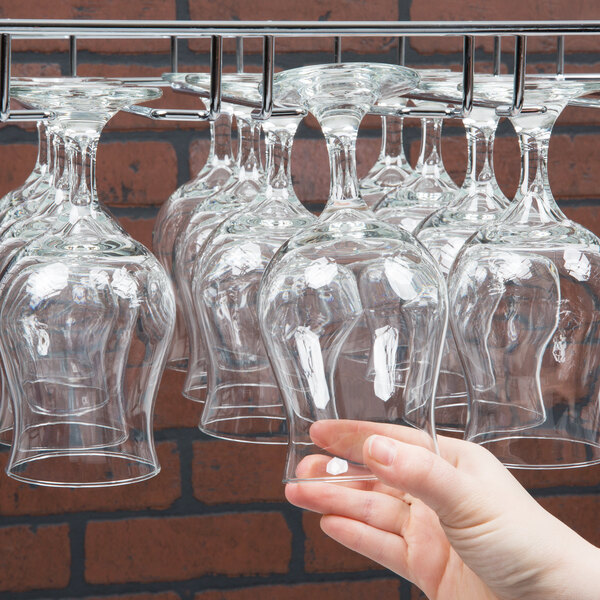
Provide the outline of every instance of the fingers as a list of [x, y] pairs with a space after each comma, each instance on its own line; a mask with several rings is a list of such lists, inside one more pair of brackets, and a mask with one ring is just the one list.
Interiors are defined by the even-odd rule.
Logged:
[[409, 517], [410, 505], [398, 497], [375, 491], [365, 490], [326, 483], [312, 483], [288, 484], [285, 491], [287, 499], [297, 506], [316, 512], [328, 515], [336, 515], [363, 522], [373, 527], [403, 536], [405, 526]]
[[369, 438], [365, 444], [364, 461], [376, 477], [389, 486], [401, 489], [421, 500], [437, 513], [441, 520], [448, 525], [457, 525], [456, 520], [461, 517], [463, 505], [472, 503], [473, 497], [480, 494], [472, 483], [471, 478], [462, 474], [452, 465], [441, 457], [422, 447], [387, 437], [376, 435]]
[[362, 522], [336, 515], [326, 515], [321, 520], [321, 529], [330, 537], [345, 546], [371, 559], [405, 578], [409, 578], [409, 572], [407, 564], [408, 548], [403, 538], [393, 533], [387, 532]]
[[[316, 480], [325, 478], [330, 480], [335, 477], [328, 469], [332, 459], [331, 456], [320, 454], [313, 454], [303, 458], [297, 466], [295, 473], [297, 478], [301, 480], [306, 479]], [[374, 480], [373, 475], [363, 465], [350, 464], [344, 465], [344, 469], [339, 472], [340, 481], [343, 478], [367, 479]], [[362, 455], [360, 459], [362, 463]]]
[[[392, 424], [346, 420], [323, 420], [313, 423], [310, 429], [310, 434], [314, 443], [334, 455], [359, 463], [363, 463], [363, 447], [366, 440], [374, 434], [393, 438], [403, 442], [420, 446], [434, 451], [433, 440], [428, 434], [415, 428]], [[465, 443], [460, 440], [438, 436], [438, 441], [442, 455], [453, 464], [457, 460], [461, 450]]]

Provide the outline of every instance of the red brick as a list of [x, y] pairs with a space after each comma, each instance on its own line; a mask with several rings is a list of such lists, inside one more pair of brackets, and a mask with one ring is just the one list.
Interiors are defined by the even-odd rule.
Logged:
[[0, 196], [2, 196], [23, 184], [23, 183], [29, 175], [34, 167], [37, 154], [37, 146], [32, 144], [13, 144], [11, 145], [0, 145]]
[[600, 529], [598, 526], [598, 507], [600, 504], [600, 496], [596, 495], [586, 495], [582, 496], [567, 495], [543, 498], [538, 500], [543, 507], [578, 533], [583, 537], [596, 546], [600, 546]]
[[[578, 22], [598, 18], [594, 3], [583, 0], [574, 0], [570, 3], [559, 0], [532, 0], [525, 2], [518, 0], [506, 0], [502, 2], [483, 2], [472, 4], [466, 3], [461, 0], [412, 0], [410, 11], [410, 19], [415, 21], [435, 19], [436, 22], [466, 20], [470, 21], [497, 20], [519, 21], [524, 20], [543, 20], [573, 19], [576, 14]], [[462, 47], [462, 40], [442, 37], [413, 37], [410, 44], [420, 52], [439, 52], [456, 51], [457, 40]], [[591, 36], [567, 36], [566, 47], [569, 52], [580, 51], [591, 52], [600, 50], [600, 41], [596, 35]], [[528, 50], [534, 52], [556, 52], [556, 36], [543, 36], [537, 38], [533, 37], [528, 39]], [[478, 44], [490, 49], [493, 45], [491, 37], [483, 45], [478, 37]], [[505, 43], [507, 48], [514, 47], [514, 39], [508, 38]]]
[[263, 600], [305, 600], [309, 597], [313, 600], [338, 600], [342, 597], [346, 600], [363, 600], [367, 598], [374, 598], [378, 600], [390, 600], [399, 598], [400, 583], [398, 579], [382, 579], [368, 581], [320, 583], [313, 584], [261, 586], [237, 590], [224, 590], [196, 593], [195, 600], [255, 600], [259, 598]]
[[[365, 20], [370, 15], [377, 15], [377, 18], [393, 21], [399, 18], [398, 2], [391, 0], [339, 0], [334, 3], [324, 4], [318, 0], [309, 0], [302, 3], [275, 3], [270, 0], [260, 0], [250, 3], [233, 0], [207, 0], [203, 2], [190, 2], [190, 19], [227, 20], [297, 20], [328, 21]], [[276, 50], [285, 52], [292, 51], [333, 51], [333, 38], [309, 38], [287, 39], [282, 37], [276, 40]], [[342, 42], [342, 49], [365, 53], [381, 52], [395, 46], [396, 40], [389, 37], [347, 38]], [[262, 42], [249, 40], [245, 42], [245, 52], [261, 52]], [[205, 44], [201, 46], [196, 40], [190, 40], [190, 48], [194, 50], [205, 48]]]
[[25, 525], [10, 527], [0, 528], [0, 547], [2, 551], [2, 559], [0, 563], [0, 590], [7, 591], [23, 591], [39, 589], [61, 589], [69, 584], [71, 555], [69, 537], [69, 528], [67, 524], [39, 526], [35, 528]]
[[167, 368], [164, 372], [157, 396], [154, 419], [154, 427], [158, 430], [162, 429], [186, 427], [193, 428], [197, 427], [199, 423], [202, 411], [203, 404], [184, 398], [181, 394], [185, 377], [185, 373], [173, 371]]
[[277, 513], [246, 513], [220, 515], [151, 519], [138, 519], [88, 523], [85, 538], [85, 580], [90, 583], [113, 583], [185, 580], [213, 574], [232, 576], [264, 575], [287, 572], [291, 555], [291, 534], [282, 516]]
[[305, 566], [305, 571], [310, 573], [319, 572], [349, 572], [384, 568], [367, 558], [346, 548], [327, 536], [320, 528], [320, 515], [306, 512], [303, 515], [303, 526], [306, 537], [304, 554]]
[[[582, 225], [591, 231], [596, 235], [600, 237], [600, 211], [598, 206], [578, 207], [571, 207], [562, 205], [562, 209], [566, 216], [576, 222]], [[595, 481], [600, 483], [600, 469], [593, 467], [574, 470], [569, 469], [567, 472], [574, 481], [589, 480], [593, 480], [595, 475]]]
[[155, 219], [137, 218], [137, 219], [126, 217], [118, 217], [118, 222], [126, 231], [130, 235], [135, 239], [143, 244], [147, 249], [152, 250], [152, 233]]
[[100, 597], [96, 596], [92, 597], [87, 597], [83, 600], [181, 600], [181, 596], [180, 596], [174, 592], [163, 592], [165, 593], [148, 594], [150, 593], [142, 594], [111, 596], [106, 596]]
[[167, 142], [122, 142], [100, 143], [97, 162], [98, 194], [101, 201], [108, 205], [161, 205], [177, 187], [177, 160], [173, 146]]
[[[152, 509], [159, 510], [167, 508], [181, 496], [180, 472], [179, 459], [175, 443], [164, 443], [157, 445], [157, 451], [162, 469], [159, 475], [147, 481], [131, 486], [120, 486], [104, 489], [100, 493], [95, 489], [70, 489], [35, 487], [21, 483], [9, 478], [3, 479], [0, 497], [0, 515], [43, 515], [68, 513], [82, 511], [103, 511]], [[0, 467], [3, 472], [9, 457], [7, 453], [0, 453]]]
[[[4, 0], [0, 6], [0, 18], [27, 19], [90, 19], [141, 20], [164, 19], [170, 20], [176, 18], [176, 0], [141, 0], [134, 2], [123, 2], [119, 0], [61, 0], [50, 3], [42, 3], [37, 0]], [[78, 48], [108, 53], [151, 52], [169, 51], [169, 40], [82, 40], [78, 41]], [[33, 51], [54, 52], [68, 49], [68, 40], [15, 40], [14, 51]]]
[[287, 446], [256, 445], [251, 448], [244, 444], [218, 441], [194, 442], [194, 457], [192, 478], [195, 497], [206, 504], [284, 501], [284, 487], [281, 481], [283, 472]]

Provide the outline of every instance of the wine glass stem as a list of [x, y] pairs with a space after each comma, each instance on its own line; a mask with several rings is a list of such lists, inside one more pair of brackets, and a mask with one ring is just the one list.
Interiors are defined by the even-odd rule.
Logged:
[[436, 169], [439, 169], [442, 163], [441, 154], [441, 139], [443, 119], [439, 118], [422, 118], [422, 137], [420, 155], [415, 170], [419, 171], [425, 175], [435, 173]]
[[340, 209], [368, 210], [368, 207], [360, 195], [356, 167], [356, 147], [357, 129], [342, 135], [326, 132], [326, 139], [329, 156], [330, 170], [330, 190], [329, 199], [325, 208], [324, 214]]
[[534, 188], [541, 190], [545, 189], [549, 191], [548, 174], [548, 159], [549, 135], [540, 135], [536, 136], [526, 132], [519, 133], [519, 141], [521, 153], [521, 174], [517, 197], [523, 197]]
[[402, 117], [382, 116], [382, 143], [380, 156], [380, 160], [389, 160], [391, 157], [398, 166], [408, 166], [408, 161], [405, 155], [403, 143], [403, 128], [404, 120]]
[[38, 136], [39, 136], [38, 153], [36, 161], [36, 165], [34, 169], [41, 174], [47, 172], [48, 166], [50, 149], [49, 136], [49, 130], [47, 122], [44, 119], [37, 122]]
[[242, 117], [236, 114], [236, 118], [238, 133], [238, 142], [239, 146], [237, 163], [241, 177], [244, 172], [248, 177], [256, 178], [260, 170], [260, 127], [254, 120], [249, 117]]
[[290, 131], [290, 127], [278, 129], [274, 128], [265, 132], [267, 165], [267, 186], [271, 189], [287, 189], [291, 184], [291, 150], [295, 131]]
[[210, 130], [211, 138], [209, 154], [207, 162], [211, 164], [230, 160], [232, 156], [231, 136], [232, 118], [230, 114], [222, 111], [215, 120], [210, 122]]
[[495, 135], [495, 129], [475, 124], [468, 124], [466, 127], [466, 132], [468, 148], [468, 155], [467, 168], [463, 187], [467, 187], [483, 183], [488, 183], [494, 179], [493, 158], [493, 147]]

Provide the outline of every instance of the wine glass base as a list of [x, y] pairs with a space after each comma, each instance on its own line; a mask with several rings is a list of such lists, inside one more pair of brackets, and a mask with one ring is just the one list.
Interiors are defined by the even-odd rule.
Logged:
[[34, 485], [49, 487], [87, 488], [115, 486], [139, 482], [152, 478], [160, 472], [160, 467], [155, 463], [133, 456], [111, 452], [55, 452], [18, 461], [7, 469], [7, 474], [15, 480]]
[[474, 436], [468, 440], [480, 444], [494, 454], [507, 468], [523, 470], [549, 470], [576, 468], [595, 465], [600, 463], [600, 444], [579, 440], [529, 435], [525, 436], [504, 435], [500, 434], [492, 439], [482, 439], [486, 436]]
[[289, 440], [287, 433], [286, 420], [279, 418], [260, 416], [256, 417], [242, 416], [225, 418], [215, 418], [198, 426], [200, 431], [212, 437], [229, 441], [265, 445], [287, 445]]

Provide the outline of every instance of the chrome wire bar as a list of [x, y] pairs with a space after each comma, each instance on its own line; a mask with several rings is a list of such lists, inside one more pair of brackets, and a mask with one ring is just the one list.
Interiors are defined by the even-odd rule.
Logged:
[[206, 37], [211, 35], [261, 37], [268, 35], [288, 37], [375, 36], [462, 36], [467, 35], [506, 36], [525, 35], [529, 36], [592, 35], [600, 33], [600, 20], [513, 21], [449, 21], [445, 22], [425, 21], [398, 22], [390, 21], [193, 21], [111, 20], [62, 20], [0, 19], [0, 33], [7, 33], [19, 38], [64, 37], [71, 35], [90, 38], [181, 37]]
[[501, 69], [501, 36], [494, 36], [493, 62], [493, 74], [496, 76], [500, 75]]
[[236, 69], [237, 73], [244, 73], [244, 54], [243, 37], [239, 36], [236, 39]]
[[69, 74], [72, 78], [77, 76], [77, 67], [78, 63], [77, 52], [77, 37], [74, 35], [69, 35]]
[[564, 75], [565, 61], [565, 37], [561, 35], [557, 39], [557, 68], [556, 72], [558, 76]]
[[342, 41], [341, 36], [335, 36], [334, 39], [334, 62], [338, 64], [342, 62]]
[[[447, 22], [360, 22], [354, 21], [338, 22], [282, 21], [263, 22], [199, 21], [29, 20], [0, 19], [0, 121], [32, 120], [46, 114], [39, 111], [10, 111], [10, 89], [11, 39], [68, 38], [70, 55], [69, 70], [73, 77], [77, 72], [77, 38], [170, 38], [171, 71], [178, 72], [178, 38], [211, 37], [211, 80], [208, 111], [193, 111], [177, 109], [154, 109], [139, 106], [133, 112], [154, 119], [210, 120], [215, 118], [221, 108], [222, 37], [236, 37], [236, 56], [238, 73], [243, 70], [242, 37], [263, 37], [263, 98], [255, 116], [262, 120], [273, 114], [302, 114], [300, 107], [275, 107], [272, 94], [275, 37], [334, 37], [334, 56], [336, 63], [341, 61], [341, 37], [346, 36], [397, 36], [399, 40], [398, 49], [398, 63], [404, 63], [406, 36], [460, 36], [464, 37], [463, 52], [463, 96], [461, 106], [438, 111], [440, 116], [466, 116], [473, 106], [474, 44], [475, 36], [494, 36], [494, 74], [500, 74], [500, 43], [503, 36], [516, 36], [515, 49], [514, 91], [511, 106], [499, 106], [496, 110], [500, 116], [513, 116], [524, 110], [528, 112], [544, 111], [544, 107], [524, 107], [524, 90], [527, 36], [557, 35], [558, 39], [557, 73], [564, 73], [564, 42], [567, 35], [592, 35], [600, 33], [600, 21], [528, 21], [518, 22], [496, 21], [469, 22], [465, 21]], [[423, 111], [413, 107], [404, 107], [398, 113], [419, 117]], [[155, 86], [165, 83], [147, 78], [130, 78], [127, 83], [148, 83], [156, 81]], [[436, 111], [427, 109], [428, 114], [434, 115]]]
[[178, 40], [177, 36], [170, 36], [170, 67], [172, 73], [178, 73]]

